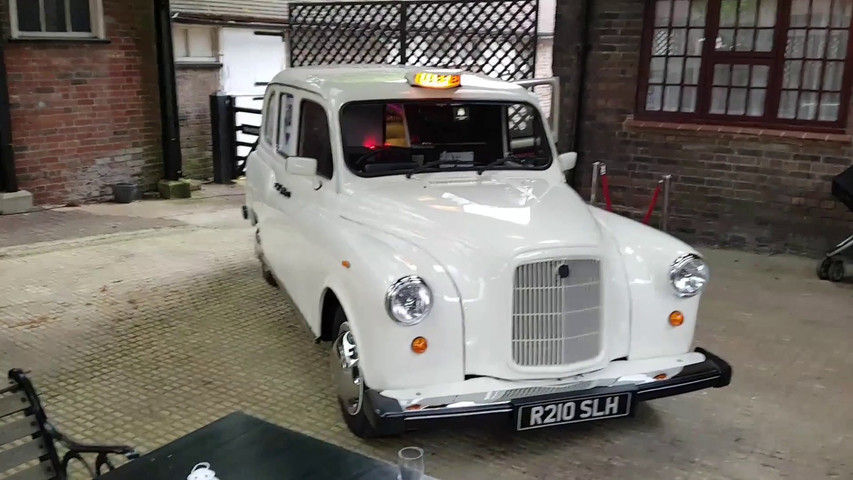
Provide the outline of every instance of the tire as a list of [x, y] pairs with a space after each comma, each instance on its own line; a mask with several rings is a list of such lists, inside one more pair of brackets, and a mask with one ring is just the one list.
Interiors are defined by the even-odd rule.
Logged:
[[828, 279], [833, 282], [840, 282], [844, 279], [845, 275], [845, 269], [843, 261], [837, 260], [832, 263], [828, 270]]
[[827, 257], [822, 260], [819, 264], [817, 270], [817, 275], [819, 279], [824, 280], [829, 280], [829, 271], [831, 266], [833, 262], [832, 258]]
[[266, 263], [264, 259], [261, 259], [261, 265], [262, 275], [265, 281], [270, 285], [279, 289], [279, 285], [272, 272]]
[[[349, 330], [347, 318], [342, 309], [338, 308], [334, 318], [334, 327], [332, 331], [337, 333], [330, 354], [330, 363], [332, 370], [332, 375], [336, 390], [336, 394], [341, 413], [345, 423], [350, 431], [359, 438], [377, 438], [379, 434], [370, 423], [364, 409], [364, 400], [369, 389], [361, 380], [359, 385], [360, 389], [358, 404], [354, 409], [351, 402], [345, 401], [341, 396], [340, 378], [348, 376], [342, 369], [342, 362], [337, 351], [339, 345], [345, 335], [349, 336], [348, 342], [352, 345], [355, 358], [357, 363], [357, 350]], [[360, 377], [356, 362], [352, 375]]]
[[261, 268], [262, 276], [267, 283], [272, 286], [278, 288], [280, 287], [275, 277], [266, 262], [261, 245], [260, 236], [260, 230], [256, 228], [255, 237], [255, 253], [261, 264]]

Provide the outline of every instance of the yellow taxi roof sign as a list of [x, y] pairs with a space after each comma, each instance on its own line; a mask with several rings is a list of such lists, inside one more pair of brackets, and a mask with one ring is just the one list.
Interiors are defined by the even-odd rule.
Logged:
[[461, 87], [461, 80], [462, 72], [459, 70], [424, 70], [426, 71], [414, 72], [407, 75], [407, 80], [410, 85], [423, 88], [444, 89], [451, 89]]

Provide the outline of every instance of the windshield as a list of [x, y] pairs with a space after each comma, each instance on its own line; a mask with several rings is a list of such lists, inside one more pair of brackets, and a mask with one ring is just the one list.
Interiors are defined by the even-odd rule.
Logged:
[[343, 107], [341, 113], [342, 136], [346, 163], [355, 174], [366, 177], [450, 171], [521, 170], [532, 169], [540, 170], [550, 167], [552, 154], [538, 110], [526, 103], [423, 101], [402, 102], [396, 101], [350, 103]]

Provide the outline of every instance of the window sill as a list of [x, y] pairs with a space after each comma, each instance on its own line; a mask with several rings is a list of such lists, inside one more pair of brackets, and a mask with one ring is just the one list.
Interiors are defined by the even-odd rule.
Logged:
[[640, 130], [674, 132], [682, 132], [686, 134], [702, 134], [707, 135], [730, 134], [791, 140], [809, 140], [840, 143], [853, 143], [853, 136], [841, 133], [823, 133], [790, 129], [768, 128], [744, 127], [725, 125], [682, 123], [639, 120], [630, 117], [623, 124], [623, 130]]
[[223, 65], [219, 62], [201, 61], [175, 61], [175, 69], [221, 69]]
[[64, 44], [68, 43], [75, 44], [109, 44], [111, 43], [110, 39], [90, 37], [63, 37], [59, 36], [57, 37], [11, 37], [6, 40], [10, 43], [17, 43]]

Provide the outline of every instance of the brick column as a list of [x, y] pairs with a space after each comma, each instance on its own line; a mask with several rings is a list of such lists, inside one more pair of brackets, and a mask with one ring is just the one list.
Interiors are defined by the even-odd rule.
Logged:
[[591, 0], [576, 0], [572, 1], [558, 1], [556, 7], [553, 62], [553, 69], [554, 75], [560, 77], [561, 94], [560, 117], [560, 134], [557, 140], [561, 151], [574, 150], [576, 145], [575, 132], [575, 124], [578, 107], [578, 89], [581, 79], [581, 73], [584, 67], [581, 63], [583, 48], [584, 26], [584, 3]]

